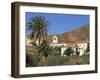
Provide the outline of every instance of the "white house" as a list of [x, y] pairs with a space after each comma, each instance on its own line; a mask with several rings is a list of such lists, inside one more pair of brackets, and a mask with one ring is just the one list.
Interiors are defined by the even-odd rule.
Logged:
[[86, 42], [82, 43], [78, 43], [77, 45], [79, 48], [80, 56], [82, 56], [85, 52], [86, 48], [87, 50], [88, 43], [84, 43]]

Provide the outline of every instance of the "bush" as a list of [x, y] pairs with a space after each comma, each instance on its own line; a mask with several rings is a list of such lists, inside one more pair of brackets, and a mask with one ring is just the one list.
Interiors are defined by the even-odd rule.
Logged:
[[81, 63], [85, 64], [89, 64], [89, 54], [85, 54], [80, 57], [83, 59], [83, 62]]
[[61, 65], [59, 66], [64, 65], [78, 65], [89, 64], [89, 55], [85, 54], [81, 56], [74, 55], [70, 56], [66, 56], [54, 55], [49, 55], [46, 61], [44, 60], [45, 58], [43, 55], [41, 58], [36, 54], [27, 54], [26, 57], [26, 67], [30, 67], [43, 66], [54, 66]]
[[74, 53], [73, 49], [70, 47], [68, 48], [64, 51], [64, 53], [65, 55], [69, 56]]
[[78, 65], [89, 64], [89, 55], [85, 55], [85, 53], [83, 56], [79, 56], [75, 55], [69, 56], [68, 55], [67, 60], [65, 64], [66, 65]]
[[49, 55], [51, 50], [49, 42], [45, 40], [43, 40], [39, 48], [39, 53], [46, 57], [48, 57], [48, 55]]
[[34, 67], [39, 65], [39, 58], [37, 54], [26, 54], [26, 67]]
[[57, 56], [50, 56], [48, 57], [47, 66], [53, 66], [60, 65], [64, 65], [67, 60], [67, 57], [65, 56], [66, 57], [62, 56], [64, 57], [60, 56], [56, 55]]
[[61, 54], [61, 48], [57, 47], [53, 48], [52, 48], [51, 52], [52, 54], [50, 55], [54, 56], [58, 55], [59, 57]]

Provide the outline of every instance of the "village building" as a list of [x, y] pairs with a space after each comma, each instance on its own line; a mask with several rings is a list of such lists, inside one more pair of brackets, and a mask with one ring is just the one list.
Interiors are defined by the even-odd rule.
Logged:
[[[61, 56], [64, 56], [64, 53], [67, 48], [71, 47], [74, 51], [74, 53], [72, 54], [76, 55], [76, 51], [78, 51], [80, 56], [83, 56], [81, 55], [85, 54], [86, 48], [87, 50], [88, 42], [85, 41], [85, 42], [69, 43], [68, 43], [64, 41], [59, 41], [59, 37], [55, 35], [51, 37], [49, 37], [50, 39], [49, 38], [50, 46], [53, 47], [60, 47], [61, 49]], [[33, 40], [28, 36], [26, 36], [26, 46], [28, 46], [32, 47], [32, 44], [31, 44]], [[37, 41], [36, 42], [37, 44]]]
[[55, 47], [60, 47], [61, 49], [61, 56], [64, 56], [64, 53], [67, 48], [71, 47], [73, 49], [74, 53], [72, 54], [76, 55], [76, 48], [77, 50], [78, 51], [80, 56], [83, 56], [81, 55], [85, 54], [86, 48], [87, 50], [88, 42], [82, 42], [72, 43], [60, 42], [59, 44], [59, 40], [57, 36], [55, 34], [52, 38], [52, 44], [51, 42], [50, 46]]

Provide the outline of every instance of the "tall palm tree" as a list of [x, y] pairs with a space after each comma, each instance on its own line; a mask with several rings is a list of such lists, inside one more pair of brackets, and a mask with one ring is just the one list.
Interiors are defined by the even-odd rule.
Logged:
[[34, 16], [28, 24], [28, 25], [27, 29], [31, 31], [31, 36], [36, 42], [37, 40], [37, 46], [41, 46], [40, 45], [44, 39], [47, 35], [48, 26], [47, 28], [48, 24], [48, 22], [45, 18], [44, 16], [36, 16], [35, 17]]

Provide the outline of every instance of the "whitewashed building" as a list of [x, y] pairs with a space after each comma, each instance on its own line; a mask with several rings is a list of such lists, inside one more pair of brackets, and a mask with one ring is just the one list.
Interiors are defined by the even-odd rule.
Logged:
[[[76, 48], [77, 48], [78, 51], [80, 56], [83, 56], [81, 55], [85, 54], [86, 48], [87, 50], [88, 42], [82, 42], [70, 44], [71, 43], [65, 43], [63, 42], [59, 43], [58, 40], [59, 40], [57, 36], [53, 36], [52, 39], [52, 44], [51, 42], [50, 46], [55, 47], [61, 47], [61, 56], [64, 56], [64, 51], [69, 47], [71, 47], [74, 51], [74, 53], [72, 54], [76, 55]], [[76, 46], [77, 46], [78, 47], [76, 47]]]
[[[72, 43], [67, 43], [63, 41], [64, 42], [59, 42], [59, 38], [55, 35], [52, 37], [52, 41], [50, 42], [50, 46], [55, 47], [60, 47], [61, 49], [61, 56], [64, 56], [64, 53], [67, 48], [71, 47], [74, 51], [74, 53], [72, 54], [76, 55], [76, 48], [77, 48], [78, 51], [80, 56], [82, 56], [85, 52], [86, 48], [87, 50], [88, 42], [84, 42]], [[26, 36], [26, 46], [28, 46], [32, 47], [32, 42], [33, 40], [28, 36]], [[38, 44], [38, 41], [36, 41], [36, 44]], [[42, 42], [43, 41], [39, 42], [42, 43]], [[76, 47], [76, 46], [77, 46], [78, 47]]]

